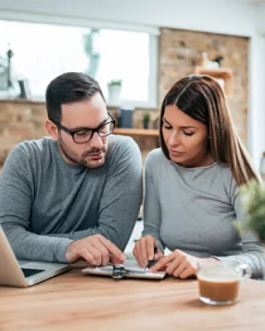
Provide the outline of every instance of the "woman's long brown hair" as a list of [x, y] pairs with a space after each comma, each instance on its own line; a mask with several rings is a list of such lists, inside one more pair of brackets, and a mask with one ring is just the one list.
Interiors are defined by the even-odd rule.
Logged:
[[165, 144], [162, 131], [163, 121], [166, 106], [171, 105], [175, 105], [183, 112], [194, 119], [199, 121], [206, 125], [208, 129], [209, 135], [210, 152], [215, 161], [228, 164], [229, 167], [238, 186], [248, 183], [251, 179], [261, 180], [251, 163], [249, 156], [240, 139], [234, 127], [233, 123], [222, 88], [216, 80], [209, 76], [203, 75], [191, 75], [181, 79], [175, 83], [165, 97], [162, 106], [160, 116], [160, 139], [161, 147], [166, 157], [170, 159], [168, 150]]

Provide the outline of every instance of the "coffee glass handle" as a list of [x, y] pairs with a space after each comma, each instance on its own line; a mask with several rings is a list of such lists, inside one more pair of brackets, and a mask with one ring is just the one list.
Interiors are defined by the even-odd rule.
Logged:
[[251, 277], [252, 273], [252, 271], [250, 267], [246, 264], [240, 264], [239, 266], [242, 271], [241, 282], [243, 283]]

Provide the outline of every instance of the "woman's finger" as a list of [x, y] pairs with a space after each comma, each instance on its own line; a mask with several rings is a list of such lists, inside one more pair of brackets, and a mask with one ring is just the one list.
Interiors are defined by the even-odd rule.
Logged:
[[145, 237], [140, 239], [140, 247], [141, 263], [141, 267], [144, 268], [145, 268], [145, 266], [148, 260], [147, 254], [147, 250], [146, 239]]
[[150, 272], [155, 272], [161, 270], [169, 263], [175, 259], [175, 257], [174, 253], [172, 253], [167, 256], [160, 259], [150, 270]]
[[189, 265], [189, 261], [183, 259], [182, 261], [174, 271], [172, 274], [173, 274], [173, 276], [177, 278], [182, 272], [188, 268], [190, 264]]
[[176, 258], [170, 263], [169, 263], [168, 267], [166, 269], [166, 273], [170, 275], [173, 275], [174, 271], [179, 267], [182, 261], [180, 260], [182, 259]]
[[179, 278], [184, 279], [188, 278], [189, 276], [194, 275], [194, 268], [190, 266], [186, 268], [186, 270], [185, 268], [181, 274], [180, 272]]

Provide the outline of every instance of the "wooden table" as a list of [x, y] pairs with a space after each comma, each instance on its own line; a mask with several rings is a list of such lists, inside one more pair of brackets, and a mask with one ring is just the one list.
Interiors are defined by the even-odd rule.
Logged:
[[0, 287], [0, 331], [19, 330], [36, 331], [43, 330], [48, 331], [52, 330], [75, 331], [113, 330], [117, 331], [122, 330], [157, 330], [161, 331], [176, 330], [201, 330], [205, 331], [222, 330], [228, 331], [232, 330], [259, 331], [265, 330], [265, 282], [248, 281], [242, 289], [240, 302], [233, 306], [221, 307], [214, 307], [205, 305], [198, 300], [198, 294], [197, 281], [193, 280], [183, 281], [170, 278], [161, 281], [133, 280], [126, 279], [117, 281], [110, 278], [96, 277], [81, 274], [80, 269], [74, 269], [69, 272], [27, 289], [20, 289], [4, 287]]

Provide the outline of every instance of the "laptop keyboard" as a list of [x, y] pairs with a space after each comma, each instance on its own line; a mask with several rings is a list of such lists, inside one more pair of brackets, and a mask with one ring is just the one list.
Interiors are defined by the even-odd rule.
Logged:
[[23, 273], [26, 278], [37, 274], [44, 271], [46, 270], [38, 269], [33, 269], [21, 268], [21, 269]]

